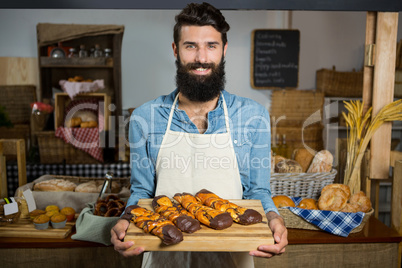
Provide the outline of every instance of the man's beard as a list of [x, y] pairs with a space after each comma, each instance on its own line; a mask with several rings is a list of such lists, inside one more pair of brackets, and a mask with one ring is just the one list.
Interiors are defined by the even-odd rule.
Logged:
[[[211, 63], [190, 63], [183, 66], [178, 55], [176, 62], [177, 71], [176, 76], [176, 84], [179, 92], [187, 98], [192, 101], [201, 102], [206, 102], [212, 100], [220, 94], [224, 87], [225, 81], [225, 62], [223, 57], [218, 65]], [[211, 68], [211, 73], [207, 75], [196, 75], [189, 72], [197, 68]]]

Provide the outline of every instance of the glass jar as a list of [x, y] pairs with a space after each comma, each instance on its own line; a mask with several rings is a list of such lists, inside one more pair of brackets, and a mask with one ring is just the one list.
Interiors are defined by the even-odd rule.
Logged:
[[85, 45], [82, 44], [81, 46], [80, 44], [79, 57], [82, 58], [88, 57], [88, 53], [86, 49], [85, 50]]
[[103, 51], [101, 49], [99, 44], [95, 44], [94, 55], [94, 57], [103, 57]]
[[107, 59], [108, 58], [112, 57], [112, 49], [108, 48], [105, 48], [104, 51], [104, 55]]
[[77, 55], [76, 50], [75, 48], [70, 48], [69, 51], [68, 58], [74, 58], [78, 57], [78, 53]]

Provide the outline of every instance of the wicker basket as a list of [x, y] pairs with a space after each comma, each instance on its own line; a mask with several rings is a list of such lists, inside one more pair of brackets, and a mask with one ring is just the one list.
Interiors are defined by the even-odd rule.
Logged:
[[[288, 209], [284, 208], [280, 209], [278, 209], [278, 210], [280, 214], [283, 218], [285, 222], [285, 226], [288, 228], [302, 229], [311, 230], [321, 230], [321, 229], [314, 225], [308, 222], [302, 218], [296, 215]], [[352, 233], [356, 233], [361, 231], [370, 217], [374, 213], [374, 209], [372, 209], [367, 213], [365, 213], [365, 215], [360, 225], [355, 228], [350, 232]]]
[[71, 145], [66, 143], [61, 139], [57, 138], [54, 131], [44, 131], [42, 132], [37, 132], [38, 143], [39, 147], [40, 161], [43, 164], [53, 164], [66, 162], [66, 164], [95, 164], [99, 163], [98, 161], [87, 153], [74, 147]]
[[280, 195], [284, 195], [297, 197], [318, 199], [321, 193], [322, 188], [328, 185], [333, 183], [337, 172], [334, 168], [331, 172], [315, 173], [275, 173], [271, 174], [271, 180], [270, 180], [272, 196]]
[[[79, 184], [91, 181], [98, 181], [102, 182], [106, 179], [103, 177], [82, 177], [76, 176], [58, 175], [49, 175], [51, 176], [55, 179], [62, 179], [70, 181], [78, 185]], [[129, 187], [130, 185], [130, 177], [118, 177], [120, 178], [113, 177], [112, 181], [117, 182], [122, 186], [120, 187]]]
[[349, 72], [340, 72], [335, 70], [334, 66], [332, 70], [328, 69], [321, 69], [316, 72], [316, 84], [317, 90], [324, 92], [325, 96], [334, 97], [361, 97], [363, 88], [363, 71], [355, 72], [357, 71]]

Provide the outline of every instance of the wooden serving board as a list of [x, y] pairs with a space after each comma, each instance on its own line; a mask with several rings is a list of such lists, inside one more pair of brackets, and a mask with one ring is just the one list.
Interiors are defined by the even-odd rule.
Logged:
[[[175, 245], [168, 246], [163, 244], [160, 238], [151, 234], [146, 233], [131, 222], [124, 241], [135, 241], [134, 247], [142, 246], [147, 251], [192, 251], [215, 252], [223, 251], [226, 252], [246, 252], [257, 249], [259, 245], [275, 243], [271, 231], [268, 226], [266, 216], [259, 200], [229, 200], [240, 206], [257, 210], [263, 217], [263, 222], [257, 224], [245, 226], [233, 222], [232, 226], [223, 230], [215, 230], [202, 224], [202, 229], [191, 234], [183, 233], [183, 241]], [[152, 199], [140, 199], [138, 205], [153, 211], [151, 204]]]
[[65, 227], [57, 229], [52, 228], [50, 222], [48, 229], [42, 230], [37, 230], [34, 225], [32, 221], [28, 219], [19, 219], [18, 223], [12, 223], [4, 226], [0, 226], [0, 237], [13, 237], [36, 238], [64, 238], [68, 236], [71, 232], [74, 225], [75, 225], [75, 221], [73, 222], [67, 222]]

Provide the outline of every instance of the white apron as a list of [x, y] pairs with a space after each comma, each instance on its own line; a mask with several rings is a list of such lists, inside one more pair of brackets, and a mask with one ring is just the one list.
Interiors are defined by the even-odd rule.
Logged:
[[[171, 109], [166, 130], [158, 155], [156, 163], [156, 171], [157, 183], [155, 196], [163, 194], [172, 197], [177, 193], [187, 192], [193, 194], [202, 189], [208, 189], [224, 199], [242, 199], [242, 184], [231, 137], [226, 103], [222, 94], [226, 129], [226, 133], [214, 134], [197, 134], [171, 131], [170, 128], [176, 104], [178, 100], [177, 94]], [[237, 253], [223, 252], [152, 252], [144, 254], [142, 267], [231, 267], [242, 267], [247, 268], [254, 267], [253, 258], [246, 252]]]

